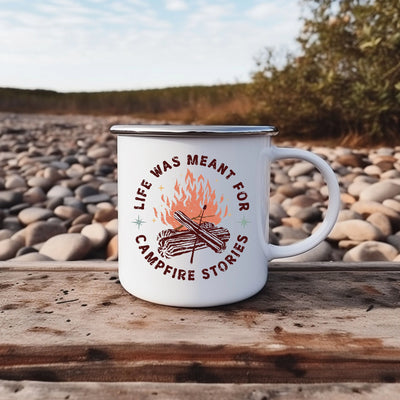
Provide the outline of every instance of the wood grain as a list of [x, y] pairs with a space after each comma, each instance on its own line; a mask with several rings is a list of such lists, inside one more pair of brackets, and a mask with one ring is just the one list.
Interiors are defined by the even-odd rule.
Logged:
[[228, 306], [205, 309], [189, 309], [166, 307], [151, 304], [129, 295], [120, 285], [114, 263], [110, 263], [108, 270], [103, 263], [81, 264], [59, 263], [57, 268], [42, 262], [35, 271], [33, 265], [3, 263], [0, 268], [0, 379], [46, 381], [142, 381], [165, 382], [246, 383], [381, 382], [400, 382], [400, 268], [390, 263], [387, 270], [382, 263], [366, 271], [358, 270], [352, 265], [347, 271], [342, 264], [341, 271], [324, 264], [303, 271], [284, 264], [273, 266], [265, 289], [251, 299]]
[[0, 398], [10, 400], [41, 400], [49, 398], [56, 400], [74, 399], [97, 400], [107, 400], [115, 398], [119, 400], [168, 400], [172, 399], [181, 400], [191, 399], [204, 400], [241, 400], [245, 399], [262, 400], [355, 400], [374, 400], [378, 399], [391, 400], [398, 400], [400, 391], [400, 384], [353, 383], [309, 384], [198, 384], [189, 383], [185, 384], [155, 383], [134, 383], [130, 382], [118, 383], [101, 383], [85, 382], [81, 383], [69, 382], [54, 383], [27, 381], [0, 381]]

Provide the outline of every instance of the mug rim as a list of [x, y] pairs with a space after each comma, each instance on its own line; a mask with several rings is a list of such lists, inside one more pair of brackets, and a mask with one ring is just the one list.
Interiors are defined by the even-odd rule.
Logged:
[[164, 125], [160, 124], [127, 124], [125, 125], [114, 125], [110, 127], [110, 132], [117, 135], [136, 136], [143, 136], [156, 137], [163, 136], [186, 137], [206, 137], [237, 136], [275, 136], [280, 132], [275, 126], [239, 125], [188, 125], [168, 124]]

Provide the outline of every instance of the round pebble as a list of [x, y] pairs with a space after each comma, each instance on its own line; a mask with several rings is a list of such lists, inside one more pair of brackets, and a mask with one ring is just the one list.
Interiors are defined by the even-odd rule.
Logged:
[[117, 183], [115, 182], [107, 182], [105, 183], [104, 183], [99, 186], [99, 190], [100, 192], [104, 192], [111, 196], [116, 196], [117, 194]]
[[3, 190], [5, 191], [0, 191], [0, 208], [4, 209], [12, 206], [19, 203], [23, 200], [23, 196], [21, 192], [19, 192], [8, 190]]
[[310, 163], [305, 161], [300, 161], [302, 162], [298, 162], [293, 165], [288, 172], [288, 176], [291, 177], [297, 177], [302, 175], [306, 175], [308, 174], [315, 169], [314, 165]]
[[385, 206], [391, 208], [397, 212], [400, 213], [400, 201], [392, 199], [386, 199], [381, 203]]
[[114, 207], [109, 207], [111, 208], [101, 208], [96, 211], [93, 219], [98, 222], [107, 222], [117, 218], [118, 214]]
[[28, 207], [21, 211], [18, 215], [18, 217], [21, 223], [25, 225], [28, 225], [34, 222], [42, 220], [45, 220], [53, 216], [53, 212], [51, 210], [43, 208], [35, 207]]
[[379, 229], [379, 230], [382, 234], [382, 237], [386, 237], [392, 234], [392, 226], [390, 220], [387, 216], [382, 213], [376, 212], [377, 213], [373, 213], [369, 216], [368, 217], [366, 221], [370, 223], [374, 226]]
[[84, 259], [91, 249], [91, 242], [87, 237], [78, 233], [66, 233], [51, 237], [51, 238], [46, 241], [40, 249], [40, 253], [57, 261], [71, 261]]
[[4, 239], [0, 241], [0, 261], [8, 260], [9, 259], [14, 257], [19, 249], [22, 247], [20, 242], [9, 238], [8, 239]]
[[360, 201], [372, 201], [381, 202], [386, 199], [392, 198], [400, 193], [400, 185], [398, 185], [391, 180], [383, 180], [385, 181], [378, 182], [368, 186], [361, 191], [359, 197]]
[[87, 237], [90, 241], [93, 248], [96, 249], [103, 247], [107, 241], [108, 237], [108, 233], [106, 229], [102, 224], [98, 223], [92, 223], [94, 224], [87, 225], [81, 230], [81, 234]]
[[25, 242], [27, 246], [31, 246], [38, 243], [44, 242], [52, 237], [66, 232], [66, 229], [64, 225], [58, 223], [43, 221], [39, 221], [29, 224], [25, 231]]
[[56, 216], [60, 218], [65, 220], [70, 219], [74, 219], [83, 214], [83, 212], [79, 209], [75, 207], [63, 205], [62, 205], [55, 207], [54, 213]]
[[81, 178], [85, 172], [85, 167], [79, 164], [72, 164], [66, 171], [66, 175], [71, 178]]
[[87, 152], [88, 157], [98, 159], [96, 158], [109, 157], [110, 155], [110, 151], [108, 148], [104, 147], [97, 147], [89, 149], [88, 154]]
[[78, 198], [82, 200], [84, 198], [89, 196], [96, 195], [99, 193], [99, 190], [95, 187], [91, 185], [87, 184], [86, 185], [82, 185], [76, 188], [75, 190], [75, 194]]
[[50, 179], [38, 176], [37, 176], [30, 178], [27, 183], [31, 187], [40, 187], [45, 190], [47, 190], [52, 186], [52, 182]]
[[277, 193], [279, 193], [287, 197], [291, 198], [301, 194], [305, 192], [306, 191], [306, 187], [302, 186], [296, 186], [290, 183], [278, 186], [277, 191]]
[[63, 178], [63, 174], [62, 174], [54, 167], [52, 166], [48, 166], [50, 167], [45, 168], [43, 172], [43, 177], [53, 182], [56, 182], [62, 178]]
[[345, 253], [342, 261], [349, 262], [357, 262], [380, 261], [392, 261], [398, 254], [397, 249], [393, 246], [387, 243], [376, 241], [367, 241], [362, 243], [361, 243]]
[[340, 240], [347, 239], [359, 241], [366, 241], [377, 240], [381, 238], [382, 234], [380, 230], [370, 223], [366, 221], [358, 219], [350, 220], [341, 221], [337, 222], [332, 230], [328, 236], [329, 239], [338, 241]]
[[33, 187], [23, 192], [23, 201], [33, 205], [34, 204], [39, 203], [45, 201], [47, 197], [45, 193], [41, 187]]
[[50, 198], [62, 198], [70, 196], [73, 196], [73, 192], [67, 187], [59, 185], [54, 185], [47, 193], [47, 197]]
[[370, 183], [363, 181], [352, 182], [348, 187], [348, 193], [354, 197], [359, 197], [361, 192], [365, 190], [370, 187]]
[[5, 188], [7, 189], [24, 188], [26, 187], [26, 183], [24, 178], [18, 175], [10, 175], [12, 176], [8, 176], [5, 181]]
[[375, 176], [379, 176], [382, 172], [381, 168], [380, 168], [376, 165], [369, 165], [364, 168], [364, 172], [368, 175]]

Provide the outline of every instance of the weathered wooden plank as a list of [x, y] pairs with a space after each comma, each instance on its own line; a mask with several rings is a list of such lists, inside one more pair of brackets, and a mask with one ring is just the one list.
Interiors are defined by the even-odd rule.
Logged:
[[175, 382], [330, 382], [351, 381], [400, 382], [400, 273], [396, 271], [283, 271], [272, 271], [267, 284], [260, 294], [246, 301], [227, 306], [207, 309], [186, 309], [158, 306], [140, 300], [126, 293], [121, 287], [115, 270], [80, 270], [37, 271], [26, 269], [1, 269], [0, 275], [0, 379], [55, 381], [152, 381]]
[[[324, 272], [339, 271], [343, 271], [347, 272], [352, 271], [400, 271], [400, 262], [365, 262], [361, 263], [357, 262], [306, 262], [272, 262], [269, 266], [270, 272], [281, 271], [320, 271]], [[16, 261], [0, 261], [0, 271], [24, 270], [41, 271], [69, 271], [73, 270], [80, 271], [117, 271], [118, 267], [118, 261], [90, 260], [80, 260], [78, 261], [52, 261], [38, 262]]]
[[40, 400], [48, 398], [55, 400], [75, 399], [96, 400], [106, 400], [114, 398], [121, 400], [140, 400], [189, 399], [206, 400], [210, 399], [227, 400], [240, 400], [244, 399], [263, 400], [271, 399], [278, 400], [348, 400], [352, 399], [367, 400], [383, 399], [388, 400], [398, 400], [400, 391], [400, 384], [345, 383], [337, 384], [248, 384], [239, 385], [235, 384], [196, 384], [142, 383], [125, 382], [121, 383], [98, 383], [88, 382], [80, 383], [68, 382], [56, 383], [25, 381], [0, 381], [0, 399], [17, 400]]
[[79, 272], [88, 271], [117, 271], [118, 267], [118, 263], [115, 261], [93, 260], [81, 260], [77, 261], [45, 261], [41, 262], [19, 261], [0, 261], [0, 272], [5, 271], [12, 271], [16, 270], [25, 271], [75, 271]]
[[343, 262], [339, 261], [335, 262], [272, 262], [269, 267], [270, 271], [319, 271], [323, 272], [340, 271], [348, 272], [351, 271], [359, 272], [363, 271], [367, 272], [372, 271], [400, 271], [400, 262], [373, 262], [375, 261], [367, 262]]

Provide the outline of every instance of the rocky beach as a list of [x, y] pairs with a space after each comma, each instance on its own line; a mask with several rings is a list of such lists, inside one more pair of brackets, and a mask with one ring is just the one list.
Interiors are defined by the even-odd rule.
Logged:
[[[37, 261], [58, 261], [91, 259], [118, 260], [117, 158], [115, 137], [109, 133], [109, 126], [115, 123], [137, 123], [141, 121], [117, 117], [33, 115], [0, 113], [0, 260]], [[296, 146], [312, 151], [328, 161], [336, 174], [341, 188], [342, 209], [335, 227], [327, 239], [315, 248], [304, 254], [286, 259], [285, 261], [400, 261], [400, 147], [361, 149], [280, 142], [280, 146]], [[309, 163], [298, 160], [281, 160], [271, 165], [270, 242], [283, 245], [293, 243], [310, 235], [322, 221], [327, 205], [327, 188], [319, 172]]]

